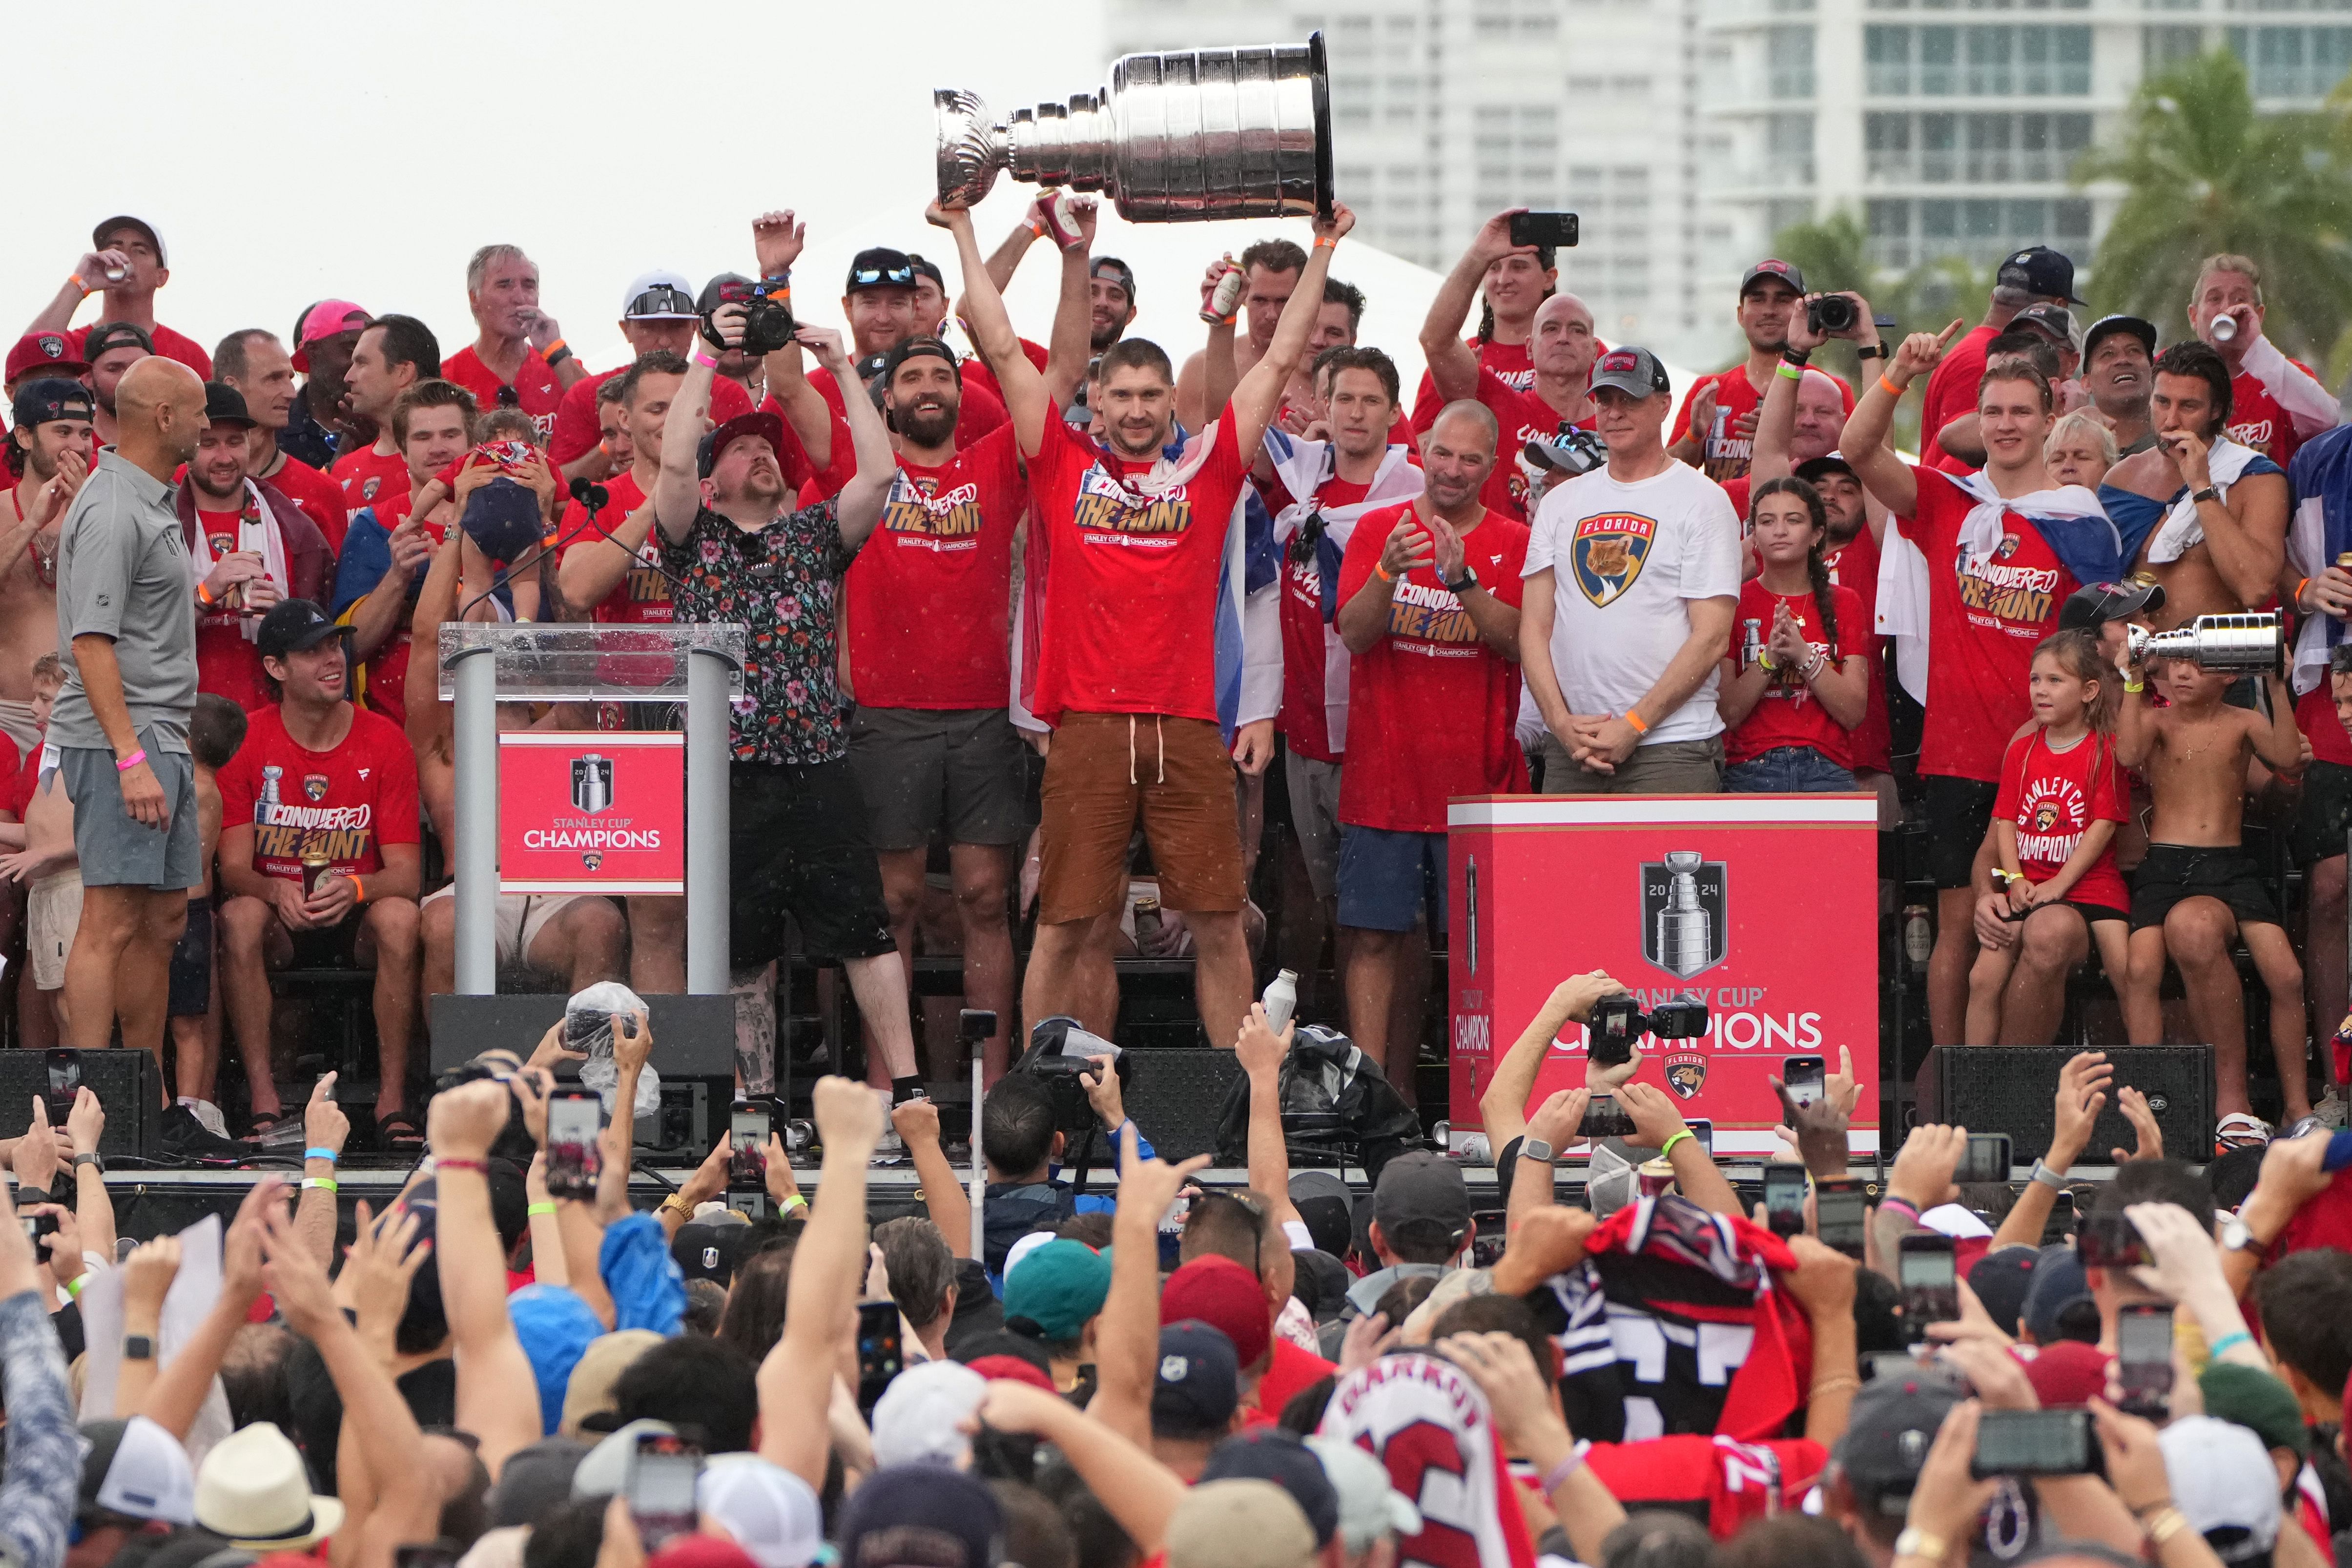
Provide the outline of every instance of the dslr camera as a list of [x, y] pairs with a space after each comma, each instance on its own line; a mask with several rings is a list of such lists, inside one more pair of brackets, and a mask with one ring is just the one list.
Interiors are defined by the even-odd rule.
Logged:
[[718, 349], [727, 347], [711, 320], [719, 305], [737, 304], [744, 310], [742, 353], [757, 358], [777, 351], [794, 341], [796, 324], [789, 304], [790, 290], [787, 282], [762, 280], [750, 284], [722, 283], [719, 300], [703, 319], [703, 336]]
[[1861, 319], [1853, 299], [1844, 294], [1822, 294], [1807, 301], [1807, 320], [1809, 331], [1817, 335], [1831, 335], [1851, 331]]
[[1662, 1040], [1696, 1038], [1705, 1036], [1710, 1025], [1706, 1003], [1693, 996], [1663, 1001], [1647, 1012], [1642, 1010], [1638, 997], [1624, 994], [1603, 997], [1593, 1008], [1591, 1029], [1596, 1053], [1604, 1043], [1629, 1045], [1646, 1034]]
[[1071, 1017], [1056, 1016], [1041, 1020], [1033, 1028], [1029, 1047], [1010, 1071], [1032, 1075], [1045, 1080], [1054, 1102], [1056, 1130], [1074, 1137], [1094, 1129], [1097, 1121], [1079, 1074], [1115, 1071], [1124, 1088], [1130, 1073], [1129, 1056], [1113, 1043], [1090, 1033]]

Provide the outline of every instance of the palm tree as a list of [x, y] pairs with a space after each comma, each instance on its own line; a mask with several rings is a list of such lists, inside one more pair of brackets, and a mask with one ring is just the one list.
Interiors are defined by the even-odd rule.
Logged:
[[2225, 49], [2177, 63], [2143, 81], [2111, 142], [2085, 152], [2073, 173], [2077, 185], [2115, 181], [2126, 190], [2097, 251], [2091, 289], [2100, 310], [2129, 311], [2158, 323], [2168, 338], [2179, 331], [2200, 260], [2220, 251], [2249, 255], [2264, 269], [2267, 333], [2289, 353], [2319, 360], [2352, 323], [2352, 163], [2347, 162], [2344, 119], [2336, 110], [2257, 115], [2243, 62]]

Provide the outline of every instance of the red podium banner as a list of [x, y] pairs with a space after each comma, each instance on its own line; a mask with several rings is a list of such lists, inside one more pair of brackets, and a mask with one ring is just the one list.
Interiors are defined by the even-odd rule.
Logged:
[[[1644, 1038], [1640, 1079], [1670, 1089], [1686, 1117], [1711, 1119], [1717, 1152], [1749, 1156], [1772, 1152], [1781, 1109], [1769, 1082], [1790, 1056], [1819, 1055], [1837, 1072], [1840, 1046], [1850, 1047], [1862, 1087], [1849, 1142], [1857, 1154], [1878, 1148], [1877, 799], [1855, 794], [1679, 796], [1496, 796], [1458, 799], [1449, 806], [1451, 1127], [1456, 1134], [1479, 1127], [1478, 1101], [1497, 1058], [1524, 1030], [1559, 982], [1571, 973], [1602, 968], [1642, 997], [1645, 1008], [1677, 995], [1704, 999], [1711, 1016], [1706, 1037], [1671, 1042]], [[1573, 1025], [1547, 1050], [1533, 1100], [1583, 1082], [1586, 1029]]]
[[499, 884], [502, 894], [676, 894], [684, 892], [685, 849], [684, 736], [672, 732], [548, 731], [503, 731], [499, 736]]

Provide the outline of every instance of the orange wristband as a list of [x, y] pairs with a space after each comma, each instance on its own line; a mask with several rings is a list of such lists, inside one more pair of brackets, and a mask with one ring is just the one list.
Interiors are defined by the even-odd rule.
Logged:
[[1629, 709], [1623, 717], [1628, 724], [1639, 734], [1647, 734], [1650, 727], [1636, 711]]
[[1384, 583], [1393, 583], [1394, 579], [1393, 575], [1385, 570], [1383, 566], [1376, 563], [1374, 569], [1374, 574]]
[[354, 889], [354, 907], [362, 906], [365, 901], [363, 884], [361, 878], [355, 874], [349, 878]]
[[1878, 384], [1892, 395], [1899, 399], [1905, 395], [1906, 388], [1895, 384], [1882, 373], [1878, 379]]
[[2304, 613], [2301, 602], [2304, 592], [2311, 581], [2309, 577], [2300, 579], [2293, 595], [2293, 606], [2297, 613]]

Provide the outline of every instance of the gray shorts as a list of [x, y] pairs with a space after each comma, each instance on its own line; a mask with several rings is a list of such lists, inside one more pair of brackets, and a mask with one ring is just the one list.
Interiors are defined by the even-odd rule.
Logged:
[[162, 786], [169, 810], [168, 826], [163, 831], [131, 820], [124, 811], [115, 755], [109, 748], [61, 748], [60, 772], [68, 798], [75, 804], [74, 837], [84, 887], [136, 886], [160, 891], [189, 889], [202, 885], [202, 853], [192, 760], [186, 752], [161, 752], [149, 746], [147, 763]]
[[1582, 767], [1553, 734], [1546, 732], [1539, 746], [1545, 763], [1543, 788], [1547, 794], [1648, 795], [1703, 795], [1721, 793], [1724, 749], [1720, 734], [1705, 740], [1653, 742], [1638, 746], [1631, 756], [1611, 774], [1595, 773]]
[[1026, 837], [1021, 784], [1022, 743], [1004, 710], [946, 710], [860, 707], [852, 718], [849, 760], [865, 799], [871, 842], [877, 850], [912, 850], [928, 846], [934, 833], [944, 827], [950, 844], [1013, 846]]
[[1342, 764], [1322, 762], [1290, 752], [1285, 757], [1286, 788], [1294, 828], [1315, 898], [1327, 900], [1336, 896], [1341, 837], [1336, 816]]

